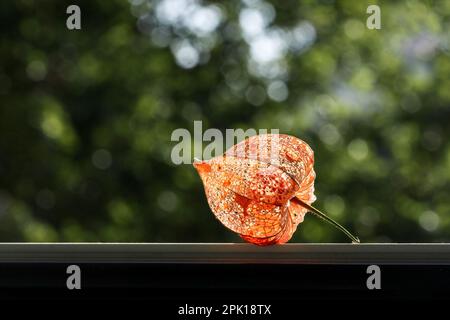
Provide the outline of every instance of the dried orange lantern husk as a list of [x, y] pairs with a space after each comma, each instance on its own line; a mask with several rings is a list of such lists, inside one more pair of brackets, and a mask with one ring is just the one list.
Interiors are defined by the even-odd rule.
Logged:
[[194, 164], [203, 182], [208, 203], [215, 216], [229, 229], [239, 234], [245, 241], [259, 245], [281, 244], [290, 240], [298, 225], [303, 221], [305, 214], [309, 211], [339, 228], [351, 238], [353, 242], [360, 242], [357, 238], [353, 236], [343, 227], [310, 205], [316, 200], [314, 193], [315, 172], [313, 168], [314, 162], [313, 152], [307, 143], [293, 136], [277, 134], [265, 134], [251, 137], [233, 146], [222, 155], [207, 161], [195, 161]]

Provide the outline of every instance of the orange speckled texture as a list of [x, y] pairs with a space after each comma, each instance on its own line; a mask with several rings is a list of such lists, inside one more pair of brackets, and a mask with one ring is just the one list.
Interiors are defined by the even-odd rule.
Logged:
[[233, 146], [222, 155], [207, 161], [198, 161], [194, 164], [203, 182], [208, 203], [215, 216], [229, 229], [240, 234], [245, 241], [259, 245], [281, 244], [290, 240], [298, 225], [302, 222], [307, 211], [296, 198], [308, 204], [315, 202], [314, 189], [315, 172], [313, 168], [314, 158], [312, 149], [303, 141], [295, 137], [286, 135], [266, 134], [251, 137]]

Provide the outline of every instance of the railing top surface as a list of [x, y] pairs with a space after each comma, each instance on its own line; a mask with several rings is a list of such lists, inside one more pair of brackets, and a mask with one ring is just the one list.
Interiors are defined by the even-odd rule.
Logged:
[[69, 262], [88, 263], [247, 263], [292, 264], [355, 264], [368, 263], [401, 264], [450, 264], [450, 244], [442, 243], [390, 243], [380, 244], [376, 243], [360, 244], [312, 244], [294, 243], [264, 247], [259, 247], [251, 244], [235, 243], [0, 243], [0, 262], [7, 263], [41, 262], [46, 263], [65, 263]]

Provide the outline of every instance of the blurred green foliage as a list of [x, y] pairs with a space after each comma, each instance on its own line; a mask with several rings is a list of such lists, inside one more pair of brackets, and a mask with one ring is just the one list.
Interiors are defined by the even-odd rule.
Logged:
[[[193, 0], [39, 1], [20, 0], [0, 2], [0, 241], [219, 242], [240, 241], [236, 235], [222, 227], [209, 210], [199, 177], [190, 165], [175, 166], [170, 160], [171, 132], [177, 128], [193, 129], [193, 120], [202, 120], [204, 128], [279, 128], [280, 132], [294, 135], [308, 142], [315, 151], [317, 208], [322, 208], [365, 241], [436, 242], [450, 240], [450, 6], [450, 1], [266, 1], [258, 0], [209, 2]], [[309, 215], [293, 237], [294, 242], [320, 242], [347, 241], [344, 235]], [[77, 2], [82, 11], [82, 31], [66, 30], [66, 6]], [[382, 30], [366, 29], [367, 5], [375, 3], [381, 6]]]

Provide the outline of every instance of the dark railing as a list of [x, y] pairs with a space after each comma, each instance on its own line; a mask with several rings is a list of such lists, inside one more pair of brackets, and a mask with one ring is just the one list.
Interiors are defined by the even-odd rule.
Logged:
[[[285, 311], [295, 307], [298, 301], [311, 304], [339, 302], [408, 301], [418, 299], [432, 301], [450, 300], [450, 244], [291, 244], [267, 247], [259, 247], [247, 244], [178, 244], [156, 243], [147, 244], [53, 243], [0, 243], [0, 300], [35, 299], [54, 301], [121, 299], [138, 299], [173, 312], [179, 307], [188, 304], [220, 305], [229, 303], [287, 305]], [[70, 289], [67, 284], [71, 275], [70, 265], [79, 266], [81, 289]], [[368, 284], [374, 271], [372, 264], [379, 268], [380, 290]]]

